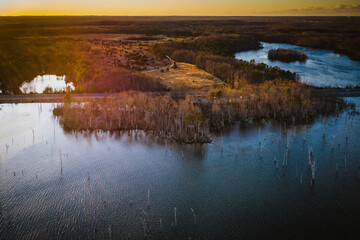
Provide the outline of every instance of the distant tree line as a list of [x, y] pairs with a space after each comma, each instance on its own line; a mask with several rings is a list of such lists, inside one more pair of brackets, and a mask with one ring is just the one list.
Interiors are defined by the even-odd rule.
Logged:
[[52, 17], [1, 17], [0, 22], [0, 40], [7, 39], [15, 39], [19, 37], [46, 37], [91, 34], [144, 34], [148, 36], [161, 35], [186, 38], [191, 37], [195, 37], [213, 34], [238, 34], [258, 42], [260, 41], [282, 43], [287, 43], [302, 46], [322, 49], [333, 50], [338, 53], [345, 54], [354, 59], [360, 60], [360, 38], [359, 17], [280, 17], [204, 17], [127, 17], [105, 16], [89, 16], [77, 17], [56, 16]]

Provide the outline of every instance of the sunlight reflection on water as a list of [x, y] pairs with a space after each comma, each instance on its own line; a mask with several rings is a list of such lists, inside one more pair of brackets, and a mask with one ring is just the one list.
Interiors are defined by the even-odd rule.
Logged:
[[64, 91], [68, 88], [73, 91], [75, 88], [72, 82], [68, 83], [66, 83], [65, 78], [65, 76], [48, 75], [44, 75], [42, 76], [37, 76], [35, 79], [28, 83], [26, 82], [22, 84], [20, 88], [21, 92], [26, 94], [33, 93], [43, 93], [44, 90], [48, 87], [49, 87], [54, 91]]

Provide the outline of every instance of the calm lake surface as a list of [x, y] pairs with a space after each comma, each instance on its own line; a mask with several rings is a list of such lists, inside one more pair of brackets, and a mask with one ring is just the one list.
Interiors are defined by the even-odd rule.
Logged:
[[[0, 120], [0, 239], [144, 239], [144, 226], [147, 237], [154, 239], [231, 239], [318, 239], [324, 238], [357, 239], [360, 235], [359, 223], [360, 219], [360, 116], [352, 116], [345, 113], [339, 116], [320, 119], [306, 126], [285, 128], [268, 123], [254, 127], [234, 127], [213, 136], [213, 143], [203, 145], [167, 144], [141, 132], [87, 133], [66, 133], [52, 116], [53, 104], [42, 104], [31, 103], [27, 104], [1, 104]], [[315, 184], [311, 187], [311, 171], [307, 165], [310, 145], [316, 160]], [[352, 98], [354, 102], [359, 106], [360, 98]], [[287, 146], [289, 150], [287, 161], [285, 157]], [[176, 210], [176, 229], [175, 224], [175, 206]], [[274, 165], [274, 156], [278, 160]], [[148, 190], [150, 194], [148, 208]]]
[[[242, 52], [235, 54], [235, 58], [249, 61], [253, 59], [258, 63], [262, 62], [271, 66], [277, 66], [283, 69], [298, 73], [302, 81], [317, 86], [331, 86], [335, 87], [358, 86], [360, 85], [360, 62], [352, 60], [349, 57], [336, 54], [332, 51], [313, 49], [287, 44], [262, 42], [263, 48], [258, 50]], [[298, 50], [306, 53], [308, 57], [307, 61], [302, 63], [296, 62], [287, 63], [279, 61], [272, 61], [268, 59], [268, 51], [272, 49], [276, 49], [278, 48], [282, 48]]]

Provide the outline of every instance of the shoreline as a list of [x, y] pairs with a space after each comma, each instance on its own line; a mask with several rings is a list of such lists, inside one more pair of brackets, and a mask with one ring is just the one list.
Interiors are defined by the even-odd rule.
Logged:
[[[5, 95], [0, 95], [0, 104], [13, 103], [55, 103], [62, 102], [62, 99], [65, 94], [29, 94], [11, 95], [7, 95], [3, 94]], [[360, 88], [355, 88], [351, 89], [347, 88], [327, 88], [315, 88], [314, 91], [315, 95], [320, 97], [324, 96], [345, 97], [360, 97]], [[206, 98], [206, 94], [202, 92], [140, 92], [145, 94], [149, 97], [160, 96], [170, 96], [175, 99], [183, 98], [187, 95], [197, 97]], [[73, 99], [96, 99], [103, 98], [108, 96], [121, 94], [121, 92], [117, 93], [72, 93]], [[132, 94], [140, 93], [135, 91], [129, 91], [128, 93]]]

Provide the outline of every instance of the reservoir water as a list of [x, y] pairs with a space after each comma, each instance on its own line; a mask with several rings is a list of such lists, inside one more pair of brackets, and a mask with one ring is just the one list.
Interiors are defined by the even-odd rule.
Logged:
[[[327, 236], [331, 238], [356, 239], [360, 234], [358, 224], [360, 220], [360, 116], [346, 113], [318, 120], [313, 123], [303, 126], [289, 127], [268, 123], [258, 126], [235, 126], [213, 136], [213, 142], [209, 144], [187, 145], [161, 141], [143, 132], [87, 132], [71, 133], [64, 131], [52, 114], [53, 104], [28, 103], [24, 104], [4, 104], [0, 106], [0, 217], [0, 239], [141, 239], [146, 237], [151, 239], [322, 239]], [[309, 149], [312, 149], [315, 165], [313, 174], [309, 164]], [[359, 106], [360, 98], [352, 98], [354, 102]], [[315, 180], [311, 187], [312, 173]]]
[[[258, 50], [241, 52], [235, 54], [235, 58], [249, 61], [253, 59], [258, 63], [262, 62], [270, 66], [277, 66], [282, 69], [298, 73], [302, 81], [313, 85], [322, 87], [327, 86], [337, 87], [356, 86], [360, 86], [360, 62], [352, 60], [348, 57], [339, 55], [331, 51], [325, 50], [313, 49], [287, 44], [262, 42], [263, 48]], [[306, 53], [308, 57], [307, 61], [302, 63], [298, 62], [292, 62], [288, 63], [279, 61], [272, 61], [268, 59], [268, 51], [272, 49], [276, 49], [279, 48], [293, 49]]]

